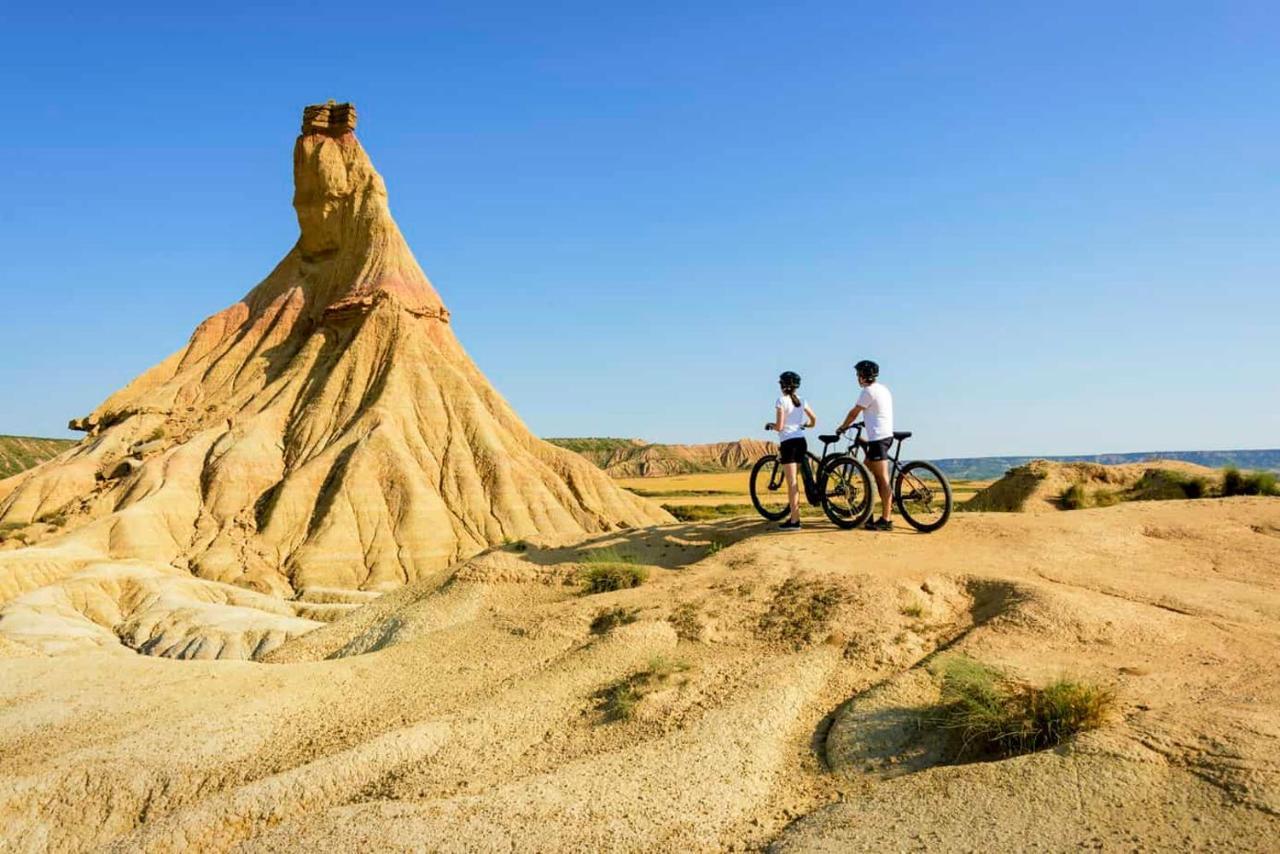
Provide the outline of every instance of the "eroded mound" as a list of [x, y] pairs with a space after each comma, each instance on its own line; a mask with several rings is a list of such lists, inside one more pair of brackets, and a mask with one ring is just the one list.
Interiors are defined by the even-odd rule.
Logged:
[[581, 536], [672, 520], [661, 508], [619, 488], [585, 459], [535, 438], [469, 359], [451, 329], [449, 312], [415, 260], [390, 214], [385, 186], [354, 134], [354, 111], [341, 105], [321, 105], [308, 113], [294, 148], [295, 203], [300, 239], [267, 278], [238, 302], [201, 323], [184, 348], [134, 380], [73, 426], [89, 432], [80, 445], [0, 485], [0, 529], [10, 533], [8, 546], [41, 546], [0, 552], [0, 591], [7, 598], [104, 560], [140, 560], [288, 599], [312, 587], [387, 591], [505, 540], [533, 536]]
[[[1220, 473], [1196, 464], [1167, 460], [1136, 464], [1110, 465], [1082, 462], [1063, 463], [1044, 460], [1036, 460], [1009, 470], [1002, 478], [979, 492], [962, 506], [966, 510], [993, 512], [1044, 512], [1088, 506], [1107, 506], [1123, 501], [1199, 497], [1191, 494], [1190, 486], [1203, 481], [1206, 491], [1209, 483], [1220, 480]], [[1067, 495], [1073, 487], [1079, 491]]]

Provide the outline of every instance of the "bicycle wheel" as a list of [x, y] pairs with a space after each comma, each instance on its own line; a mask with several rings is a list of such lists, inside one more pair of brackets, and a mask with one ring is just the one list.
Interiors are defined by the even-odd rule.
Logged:
[[849, 529], [857, 527], [863, 523], [872, 510], [871, 489], [871, 476], [863, 463], [848, 455], [840, 455], [829, 461], [820, 476], [820, 490], [823, 510], [830, 521], [840, 528]]
[[759, 458], [752, 470], [749, 481], [749, 489], [753, 505], [766, 520], [778, 521], [788, 516], [790, 511], [788, 495], [783, 467], [776, 454], [770, 454]]
[[911, 526], [922, 532], [932, 532], [942, 527], [947, 521], [952, 510], [953, 500], [951, 487], [945, 476], [933, 464], [923, 461], [912, 461], [903, 466], [896, 481], [894, 493], [898, 510]]

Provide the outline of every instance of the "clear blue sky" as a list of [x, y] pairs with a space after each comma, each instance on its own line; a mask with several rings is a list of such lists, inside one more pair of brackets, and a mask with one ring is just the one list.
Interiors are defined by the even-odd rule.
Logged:
[[302, 105], [333, 98], [358, 104], [361, 138], [389, 185], [393, 213], [453, 314], [457, 332], [481, 368], [539, 434], [639, 436], [661, 441], [707, 441], [762, 434], [781, 369], [797, 370], [824, 426], [833, 426], [853, 399], [852, 362], [877, 358], [921, 456], [1280, 446], [1280, 9], [1273, 3], [466, 3], [202, 5], [199, 15], [165, 4], [7, 4], [0, 14], [0, 76], [5, 106], [0, 162], [0, 433], [66, 435], [65, 423], [181, 345], [199, 320], [242, 297], [294, 243], [289, 159]]

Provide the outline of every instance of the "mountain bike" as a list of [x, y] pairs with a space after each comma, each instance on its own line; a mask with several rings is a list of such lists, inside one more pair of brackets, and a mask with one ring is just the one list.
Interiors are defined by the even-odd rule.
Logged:
[[[843, 527], [854, 527], [837, 521], [852, 518], [856, 511], [863, 515], [855, 524], [860, 523], [870, 511], [871, 476], [864, 464], [850, 455], [829, 453], [830, 446], [840, 440], [840, 434], [825, 434], [818, 437], [824, 444], [821, 459], [809, 451], [798, 466], [806, 501], [812, 506], [821, 506], [829, 519]], [[750, 495], [756, 510], [767, 520], [780, 521], [789, 515], [789, 503], [785, 482], [784, 468], [776, 452], [761, 457], [755, 464], [749, 478]]]
[[[913, 528], [926, 533], [936, 531], [947, 523], [953, 507], [953, 496], [950, 483], [942, 472], [930, 462], [919, 460], [903, 463], [899, 461], [903, 443], [912, 435], [912, 431], [894, 431], [893, 438], [896, 442], [889, 473], [893, 499], [900, 514]], [[828, 514], [834, 524], [844, 528], [852, 528], [863, 523], [871, 513], [876, 497], [868, 491], [866, 506], [852, 506], [850, 515], [839, 519]], [[831, 467], [841, 464], [844, 459], [855, 459], [860, 448], [865, 459], [867, 441], [861, 438], [864, 422], [859, 422], [851, 426], [856, 429], [847, 454], [833, 457], [827, 465]]]

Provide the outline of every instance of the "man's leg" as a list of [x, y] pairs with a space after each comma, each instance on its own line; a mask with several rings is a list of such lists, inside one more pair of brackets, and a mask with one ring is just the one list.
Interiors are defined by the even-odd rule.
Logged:
[[874, 460], [867, 463], [868, 467], [875, 478], [882, 507], [882, 520], [889, 520], [891, 516], [891, 492], [888, 474], [888, 460]]
[[797, 463], [788, 463], [783, 465], [788, 489], [788, 496], [790, 508], [789, 521], [794, 523], [799, 521], [799, 494], [797, 480]]

